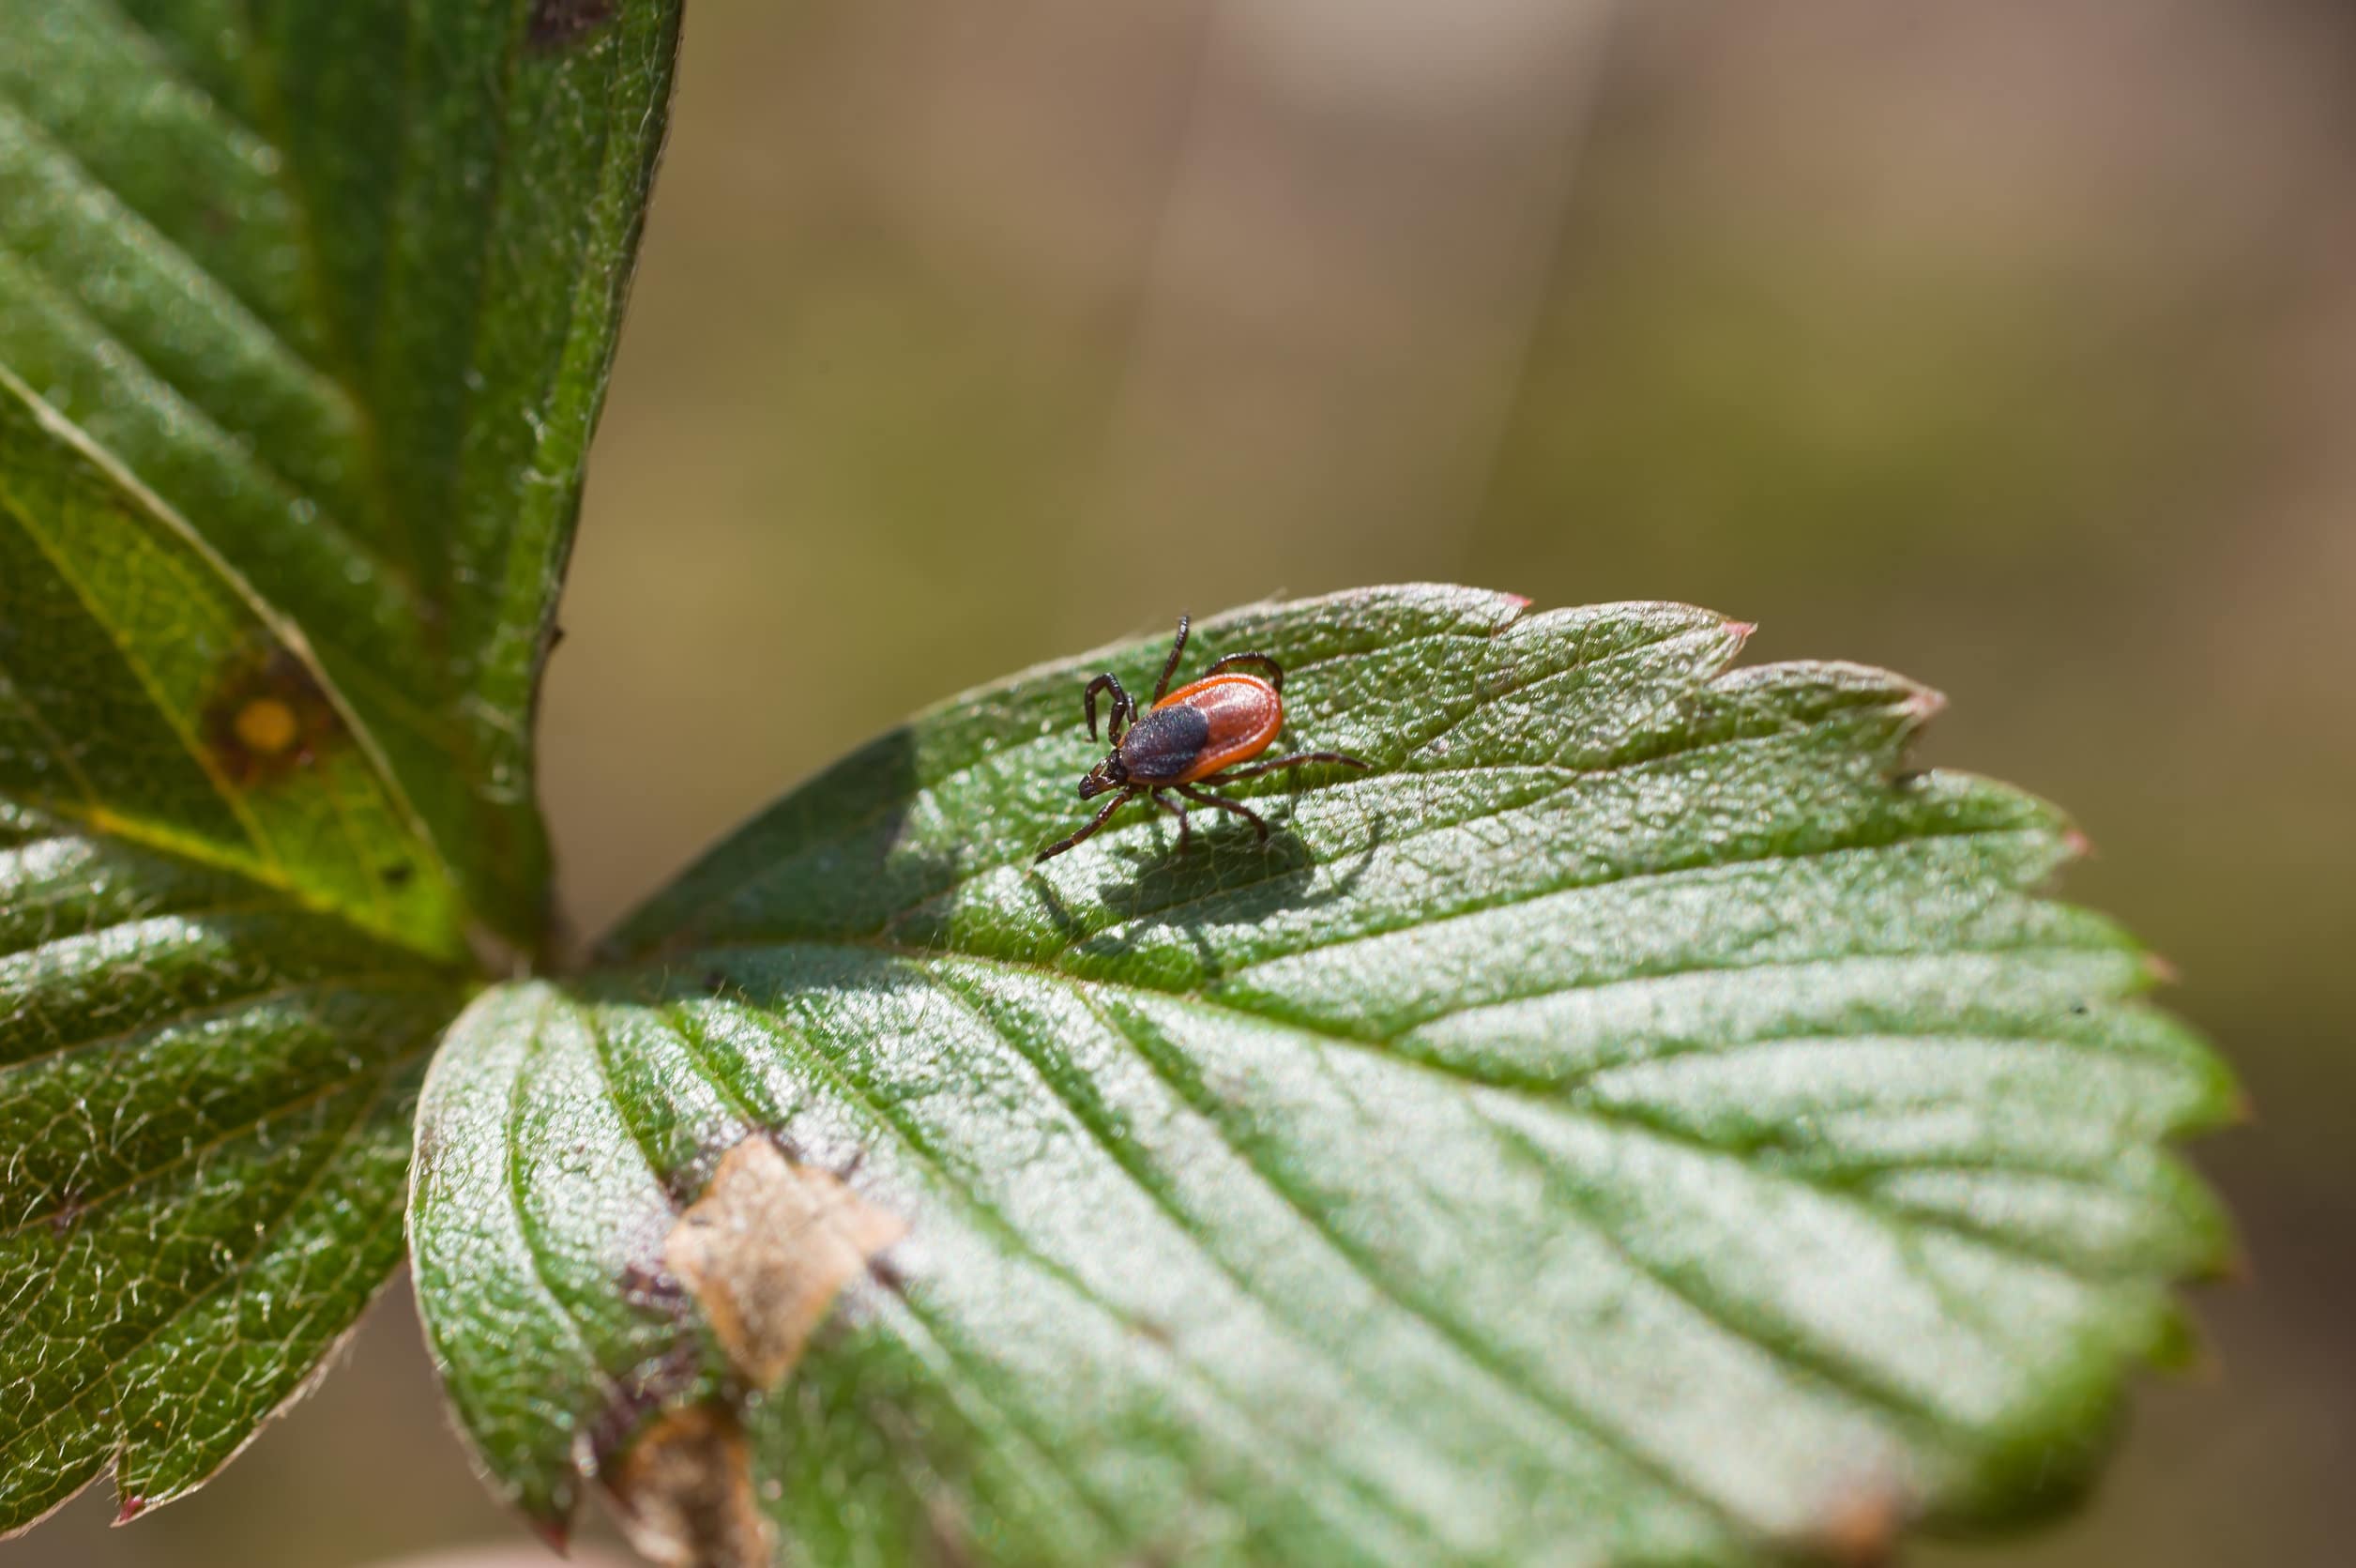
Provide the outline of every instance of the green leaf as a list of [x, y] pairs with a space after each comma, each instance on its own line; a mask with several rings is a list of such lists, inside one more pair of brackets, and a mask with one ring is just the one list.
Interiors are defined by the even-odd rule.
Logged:
[[145, 850], [0, 804], [0, 1535], [31, 1523], [114, 1465], [125, 1516], [189, 1491], [228, 1460], [272, 1411], [296, 1395], [396, 1263], [414, 1104], [427, 1052], [464, 995], [447, 972], [239, 875]]
[[23, 1525], [114, 1464], [129, 1512], [198, 1484], [299, 1388], [395, 1263], [411, 1114], [426, 1051], [465, 997], [457, 964], [484, 934], [533, 951], [544, 938], [548, 857], [531, 789], [530, 708], [661, 128], [678, 23], [677, 0], [0, 0], [0, 1530]]
[[728, 1561], [762, 1537], [814, 1561], [1740, 1561], [1793, 1550], [1863, 1553], [1908, 1520], [1958, 1528], [2047, 1508], [2091, 1469], [2128, 1364], [2183, 1347], [2172, 1280], [2220, 1261], [2222, 1217], [2161, 1141], [2228, 1115], [2234, 1090], [2207, 1049], [2141, 1000], [2147, 960], [2112, 924], [2041, 895], [2074, 837], [2050, 808], [1984, 780], [1900, 769], [1933, 695], [1884, 672], [1823, 662], [1727, 670], [1748, 629], [1689, 607], [1633, 604], [1531, 615], [1518, 599], [1410, 587], [1248, 611], [1198, 627], [1191, 663], [1254, 647], [1284, 661], [1289, 745], [1355, 752], [1375, 770], [1307, 769], [1238, 786], [1274, 834], [1200, 812], [1192, 851], [1142, 802], [1075, 851], [1034, 867], [1034, 850], [1081, 820], [1073, 782], [1102, 752], [1078, 725], [1078, 685], [1101, 667], [1148, 692], [1165, 645], [1140, 642], [960, 697], [854, 755], [742, 830], [624, 927], [600, 976], [491, 992], [456, 1025], [426, 1087], [411, 1220], [417, 1289], [453, 1408], [501, 1492], [558, 1531], [592, 1474], [657, 1549]]
[[278, 624], [179, 520], [93, 449], [80, 434], [0, 370], [0, 796], [237, 874], [288, 900], [336, 912], [382, 936], [445, 957], [464, 951], [457, 900], [400, 792], [291, 631]]
[[482, 921], [526, 950], [541, 941], [548, 867], [531, 786], [529, 712], [666, 106], [678, 18], [677, 0], [0, 0], [0, 362], [175, 509], [302, 631], [408, 791]]
[[0, 1533], [30, 1523], [113, 1464], [127, 1515], [198, 1485], [299, 1388], [399, 1260], [399, 1215], [415, 1098], [427, 1050], [464, 997], [450, 966], [466, 951], [457, 897], [400, 792], [294, 632], [281, 625], [175, 517], [0, 371]]

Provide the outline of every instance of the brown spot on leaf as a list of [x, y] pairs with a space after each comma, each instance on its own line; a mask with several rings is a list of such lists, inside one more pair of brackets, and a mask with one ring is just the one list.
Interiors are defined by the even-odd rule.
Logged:
[[663, 1244], [663, 1266], [689, 1289], [726, 1355], [748, 1382], [762, 1390], [778, 1386], [798, 1360], [808, 1340], [845, 1285], [868, 1272], [874, 1258], [907, 1233], [902, 1218], [865, 1201], [834, 1174], [821, 1167], [794, 1163], [768, 1136], [755, 1134], [738, 1143], [722, 1157], [702, 1197], [682, 1213]]
[[570, 1532], [568, 1523], [560, 1518], [549, 1518], [533, 1515], [526, 1518], [526, 1524], [547, 1548], [560, 1558], [569, 1555]]
[[660, 1266], [631, 1261], [623, 1270], [618, 1280], [623, 1299], [633, 1306], [652, 1311], [685, 1321], [690, 1314], [680, 1284], [676, 1278]]
[[906, 1298], [908, 1281], [906, 1275], [889, 1256], [879, 1256], [870, 1259], [868, 1266], [869, 1276], [875, 1284], [898, 1297]]
[[260, 655], [241, 654], [228, 662], [202, 715], [202, 734], [217, 768], [233, 784], [251, 786], [271, 784], [312, 764], [327, 751], [349, 738], [343, 722], [307, 662], [282, 647]]
[[550, 52], [566, 48], [614, 19], [618, 10], [618, 0], [534, 0], [528, 24], [527, 38], [534, 48]]
[[1844, 1568], [1875, 1568], [1891, 1561], [1910, 1509], [1902, 1492], [1889, 1485], [1862, 1485], [1843, 1495], [1819, 1521], [1813, 1545], [1824, 1559]]
[[771, 1562], [772, 1531], [756, 1503], [748, 1442], [734, 1414], [721, 1404], [704, 1403], [671, 1411], [659, 1418], [601, 1478], [617, 1521], [635, 1550], [665, 1568], [754, 1568]]
[[[605, 1473], [617, 1455], [626, 1453], [639, 1438], [652, 1416], [674, 1406], [697, 1383], [704, 1354], [692, 1335], [683, 1335], [669, 1350], [641, 1362], [616, 1380], [611, 1397], [587, 1427], [586, 1437], [590, 1457], [600, 1473]], [[687, 1311], [684, 1300], [674, 1295], [683, 1320]]]

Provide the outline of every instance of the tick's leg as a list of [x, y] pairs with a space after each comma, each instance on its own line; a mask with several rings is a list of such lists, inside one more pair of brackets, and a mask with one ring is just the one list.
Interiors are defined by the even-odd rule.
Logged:
[[1229, 654], [1215, 660], [1206, 672], [1206, 677], [1219, 674], [1231, 667], [1241, 664], [1257, 664], [1265, 670], [1270, 687], [1280, 692], [1284, 673], [1281, 665], [1272, 656], [1254, 651]]
[[1168, 799], [1164, 790], [1157, 789], [1151, 792], [1155, 803], [1177, 817], [1178, 823], [1179, 840], [1179, 852], [1182, 856], [1189, 849], [1191, 832], [1188, 811]]
[[1189, 634], [1190, 617], [1184, 614], [1180, 615], [1174, 642], [1154, 693], [1154, 702], [1158, 705], [1166, 694], [1172, 678], [1178, 667]]
[[1255, 813], [1237, 802], [1187, 784], [1179, 784], [1173, 787], [1192, 800], [1242, 816], [1253, 824], [1256, 831], [1259, 842], [1265, 844], [1269, 837], [1269, 830], [1265, 820]]
[[1134, 789], [1124, 789], [1099, 810], [1091, 820], [1070, 835], [1043, 848], [1035, 857], [1035, 864], [1072, 848], [1097, 831], [1119, 807], [1131, 800], [1138, 792]]
[[1097, 728], [1096, 700], [1099, 693], [1109, 689], [1112, 694], [1112, 711], [1110, 721], [1110, 737], [1112, 743], [1117, 744], [1125, 726], [1124, 713], [1133, 714], [1133, 706], [1116, 677], [1108, 672], [1094, 677], [1084, 689], [1084, 708], [1091, 740], [1096, 738]]
[[1317, 762], [1332, 763], [1362, 769], [1370, 769], [1372, 765], [1361, 759], [1344, 754], [1330, 752], [1313, 752], [1293, 754], [1278, 759], [1227, 771], [1221, 776], [1226, 779], [1248, 779], [1300, 765]]

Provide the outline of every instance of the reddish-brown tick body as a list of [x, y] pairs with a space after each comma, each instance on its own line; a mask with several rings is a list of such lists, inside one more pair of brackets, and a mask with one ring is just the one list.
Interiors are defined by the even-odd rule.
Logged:
[[[1134, 703], [1109, 672], [1091, 680], [1084, 692], [1084, 708], [1092, 738], [1096, 733], [1096, 697], [1108, 689], [1113, 699], [1109, 733], [1113, 750], [1079, 784], [1081, 799], [1117, 792], [1081, 830], [1040, 851], [1039, 861], [1062, 853], [1092, 835], [1123, 804], [1144, 793], [1178, 818], [1181, 853], [1189, 845], [1188, 812], [1168, 799], [1163, 790], [1247, 818], [1265, 843], [1268, 824], [1249, 808], [1194, 786], [1217, 774], [1238, 780], [1315, 761], [1362, 769], [1370, 765], [1355, 757], [1333, 752], [1302, 753], [1228, 773], [1269, 749], [1283, 729], [1282, 668], [1272, 657], [1259, 652], [1227, 655], [1214, 662], [1206, 677], [1175, 692], [1167, 691], [1188, 637], [1189, 618], [1182, 617], [1151, 708], [1140, 717]], [[1267, 677], [1231, 672], [1238, 664], [1256, 664]]]
[[1190, 784], [1261, 754], [1275, 741], [1283, 723], [1282, 699], [1275, 685], [1254, 676], [1230, 673], [1208, 677], [1170, 693], [1127, 729], [1116, 749], [1132, 782], [1152, 784]]

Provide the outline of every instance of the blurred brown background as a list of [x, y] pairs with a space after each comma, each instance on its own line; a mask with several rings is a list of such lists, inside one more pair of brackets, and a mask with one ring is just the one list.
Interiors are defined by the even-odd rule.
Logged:
[[[1950, 693], [1932, 756], [2010, 777], [2072, 806], [2102, 851], [2070, 891], [2135, 924], [2182, 971], [2175, 1000], [2227, 1048], [2252, 1088], [2259, 1122], [2201, 1150], [2242, 1221], [2250, 1277], [2204, 1297], [2214, 1376], [2143, 1388], [2120, 1461], [2088, 1512], [2032, 1540], [1923, 1560], [2164, 1567], [2345, 1562], [2356, 1527], [2356, 707], [2344, 619], [2356, 591], [2356, 9], [2322, 0], [1761, 0], [1604, 5], [1587, 0], [692, 1], [680, 101], [587, 506], [543, 716], [545, 782], [571, 920], [592, 933], [743, 814], [912, 708], [1027, 663], [1260, 596], [1406, 578], [1462, 579], [1556, 602], [1683, 598], [1761, 622], [1760, 656], [1845, 656], [1891, 664]], [[348, 1366], [205, 1493], [119, 1532], [97, 1496], [0, 1554], [7, 1564], [348, 1565], [471, 1542], [528, 1545], [481, 1497], [440, 1420], [403, 1284], [368, 1323]]]

